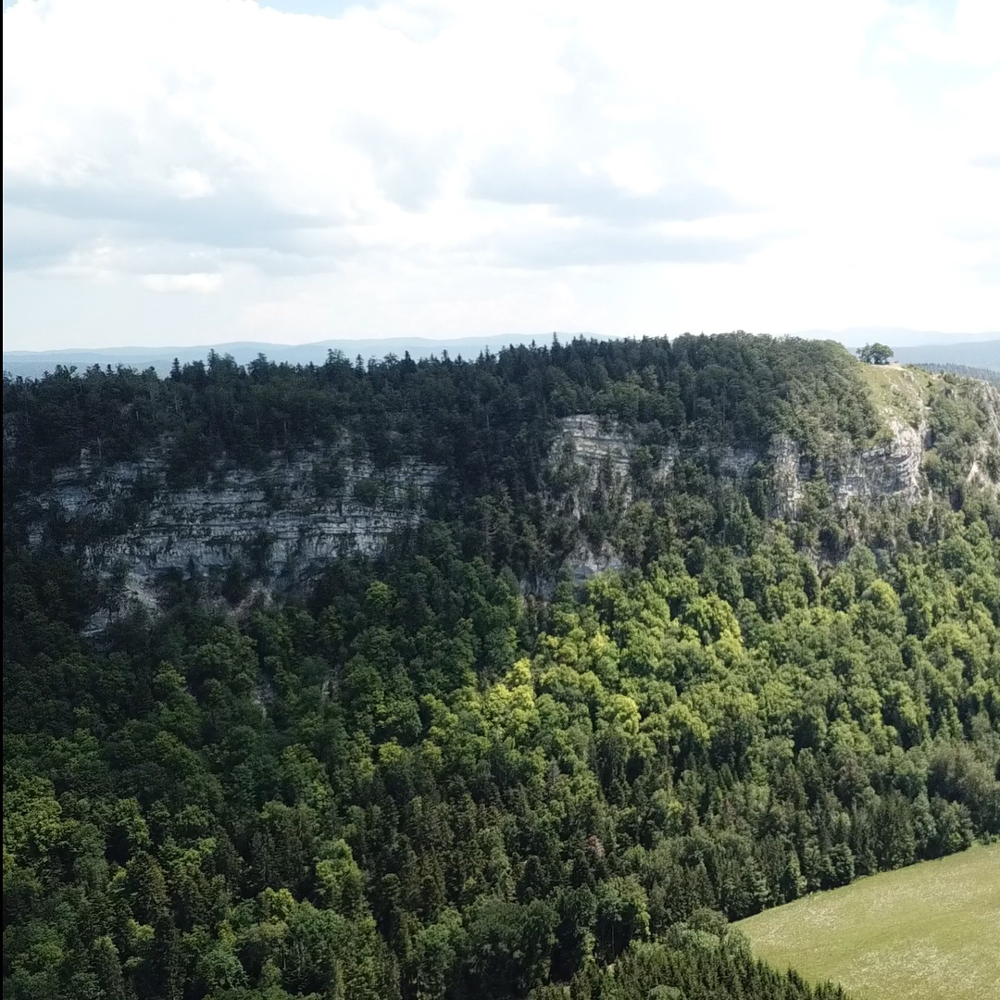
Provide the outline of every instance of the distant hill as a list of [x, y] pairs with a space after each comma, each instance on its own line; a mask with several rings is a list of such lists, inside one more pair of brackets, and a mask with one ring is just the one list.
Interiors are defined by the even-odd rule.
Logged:
[[223, 355], [231, 355], [238, 364], [245, 364], [263, 354], [270, 360], [295, 364], [324, 363], [330, 350], [338, 350], [352, 360], [359, 355], [365, 360], [409, 353], [415, 360], [447, 352], [450, 357], [473, 359], [487, 348], [495, 352], [509, 345], [529, 344], [534, 341], [541, 345], [549, 343], [553, 335], [505, 335], [461, 338], [452, 340], [408, 337], [380, 339], [330, 340], [300, 345], [248, 342], [211, 344], [182, 347], [110, 347], [95, 349], [67, 349], [41, 352], [23, 351], [4, 351], [3, 370], [15, 376], [34, 378], [53, 371], [57, 365], [74, 366], [81, 370], [95, 365], [115, 367], [119, 364], [140, 369], [155, 368], [160, 375], [167, 375], [175, 357], [183, 363], [205, 358], [212, 349]]
[[1000, 388], [1000, 370], [970, 367], [965, 365], [945, 364], [939, 364], [924, 362], [917, 366], [933, 374], [952, 375], [974, 379], [990, 383]]
[[929, 344], [920, 346], [904, 347], [894, 346], [896, 359], [902, 363], [923, 365], [958, 366], [1000, 371], [1000, 339], [987, 341], [946, 344]]
[[1000, 331], [993, 331], [972, 333], [955, 331], [950, 332], [919, 330], [906, 328], [875, 326], [860, 326], [840, 330], [816, 329], [795, 332], [790, 335], [812, 339], [826, 339], [838, 341], [852, 350], [867, 343], [880, 342], [898, 349], [922, 348], [926, 346], [945, 346], [950, 348], [959, 345], [978, 345], [1000, 339]]
[[[262, 354], [272, 361], [296, 364], [323, 363], [329, 350], [338, 350], [352, 360], [359, 355], [365, 360], [408, 353], [416, 360], [447, 351], [451, 358], [475, 359], [486, 347], [495, 353], [508, 345], [549, 344], [552, 333], [469, 337], [450, 340], [412, 337], [376, 339], [329, 340], [299, 345], [252, 342], [219, 343], [181, 347], [140, 347], [130, 346], [89, 349], [72, 348], [42, 352], [22, 351], [4, 351], [3, 370], [15, 376], [37, 378], [61, 365], [82, 370], [96, 364], [102, 367], [122, 365], [142, 369], [153, 367], [161, 375], [167, 375], [175, 357], [183, 363], [206, 358], [211, 349], [222, 355], [231, 355], [238, 364], [246, 364]], [[961, 342], [948, 343], [949, 334], [892, 328], [860, 327], [842, 331], [808, 330], [794, 336], [839, 341], [851, 350], [868, 342], [879, 341], [892, 347], [899, 362], [915, 364], [953, 364], [1000, 371], [1000, 334], [960, 334]], [[566, 343], [576, 337], [592, 335], [578, 333], [559, 333], [560, 342]]]

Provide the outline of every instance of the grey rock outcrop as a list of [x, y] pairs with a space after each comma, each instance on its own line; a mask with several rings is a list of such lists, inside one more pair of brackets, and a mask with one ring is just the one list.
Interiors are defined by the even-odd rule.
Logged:
[[[377, 553], [392, 533], [420, 521], [428, 496], [445, 471], [408, 457], [390, 469], [376, 469], [369, 459], [355, 455], [346, 439], [333, 446], [317, 446], [293, 457], [275, 456], [262, 471], [217, 467], [204, 485], [179, 488], [169, 482], [165, 457], [155, 453], [140, 461], [108, 465], [83, 453], [77, 463], [56, 470], [50, 486], [25, 500], [36, 541], [55, 527], [56, 537], [87, 539], [82, 555], [88, 565], [107, 577], [120, 576], [123, 601], [155, 606], [157, 582], [164, 570], [222, 577], [233, 567], [242, 567], [256, 594], [266, 596], [303, 582], [347, 552]], [[686, 451], [674, 446], [644, 447], [631, 432], [593, 414], [579, 414], [562, 420], [549, 451], [550, 471], [568, 491], [577, 518], [595, 509], [619, 517], [635, 500], [652, 495], [676, 473], [679, 462], [705, 463], [713, 473], [738, 484], [762, 476], [772, 516], [793, 518], [805, 499], [810, 481], [822, 475], [839, 507], [857, 500], [897, 499], [910, 504], [929, 491], [922, 465], [932, 442], [924, 417], [916, 427], [886, 412], [880, 437], [866, 449], [848, 449], [816, 468], [793, 439], [779, 434], [758, 449], [705, 445]], [[997, 488], [1000, 464], [1000, 394], [985, 386], [981, 409], [989, 426], [967, 478]], [[620, 565], [621, 556], [606, 543], [580, 542], [568, 562], [577, 579]]]
[[[714, 464], [721, 476], [740, 482], [761, 462], [767, 470], [772, 515], [783, 517], [794, 516], [804, 498], [806, 485], [819, 471], [832, 488], [835, 502], [842, 508], [855, 499], [899, 498], [911, 504], [928, 489], [920, 466], [930, 443], [926, 426], [916, 428], [895, 417], [889, 417], [880, 440], [868, 449], [848, 451], [817, 471], [810, 468], [798, 443], [785, 435], [775, 435], [768, 446], [760, 450], [702, 446], [688, 455], [675, 448], [662, 449], [653, 476], [654, 481], [666, 479], [680, 457]], [[601, 466], [610, 469], [615, 480], [626, 484], [638, 444], [628, 431], [607, 426], [595, 415], [577, 415], [563, 420], [561, 438], [562, 454], [580, 468], [581, 487], [593, 489]]]
[[103, 528], [82, 554], [92, 568], [108, 574], [124, 567], [126, 592], [147, 604], [158, 576], [166, 570], [207, 574], [240, 564], [273, 587], [296, 583], [348, 551], [376, 552], [391, 533], [419, 520], [427, 494], [441, 470], [410, 459], [389, 470], [377, 470], [369, 460], [338, 457], [327, 448], [289, 460], [276, 458], [260, 473], [239, 469], [217, 471], [208, 485], [178, 489], [168, 486], [164, 464], [157, 457], [96, 469], [84, 453], [78, 465], [57, 470], [52, 487], [37, 498], [37, 538], [45, 521], [86, 519]]
[[[929, 489], [921, 468], [929, 442], [926, 426], [916, 428], [894, 417], [887, 419], [884, 437], [869, 449], [846, 451], [834, 461], [826, 462], [820, 470], [832, 489], [834, 502], [844, 508], [854, 499], [870, 500], [898, 498], [912, 504]], [[772, 440], [768, 453], [771, 466], [771, 493], [772, 511], [776, 516], [790, 517], [795, 515], [805, 495], [805, 485], [814, 476], [804, 459], [799, 444], [782, 434]]]

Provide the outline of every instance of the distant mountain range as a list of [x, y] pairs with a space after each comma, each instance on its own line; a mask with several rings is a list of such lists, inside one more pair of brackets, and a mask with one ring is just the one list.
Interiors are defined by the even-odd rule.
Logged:
[[876, 327], [857, 327], [839, 331], [819, 330], [804, 331], [797, 335], [837, 340], [850, 349], [858, 348], [867, 343], [880, 342], [893, 348], [896, 360], [905, 364], [955, 365], [1000, 371], [1000, 331], [975, 334], [951, 334], [929, 331], [918, 331], [902, 328]]
[[[471, 337], [450, 340], [407, 337], [380, 339], [330, 340], [300, 345], [248, 342], [182, 347], [112, 347], [93, 349], [74, 348], [42, 352], [24, 351], [3, 351], [3, 370], [14, 376], [37, 378], [61, 365], [81, 370], [94, 365], [125, 365], [142, 369], [153, 367], [161, 375], [168, 374], [175, 357], [183, 363], [206, 358], [210, 350], [232, 356], [237, 363], [246, 364], [262, 353], [270, 360], [294, 364], [323, 363], [330, 350], [338, 350], [351, 359], [360, 355], [364, 360], [408, 353], [416, 360], [447, 351], [450, 357], [476, 358], [485, 348], [495, 352], [510, 345], [549, 344], [551, 334]], [[800, 331], [795, 336], [836, 340], [852, 349], [868, 342], [878, 341], [893, 347], [897, 360], [903, 363], [951, 364], [1000, 371], [1000, 333], [950, 335], [897, 328], [859, 327], [841, 331], [819, 330]], [[578, 334], [559, 334], [560, 340], [568, 340]]]
[[902, 328], [876, 327], [858, 327], [838, 331], [824, 330], [801, 331], [797, 336], [836, 340], [853, 350], [868, 343], [877, 342], [891, 346], [897, 361], [906, 364], [956, 365], [1000, 371], [1000, 331], [975, 334], [952, 334], [930, 331], [918, 331]]
[[840, 330], [814, 329], [795, 332], [792, 336], [827, 339], [838, 341], [851, 349], [873, 342], [883, 343], [896, 349], [942, 345], [952, 346], [960, 344], [979, 344], [1000, 339], [1000, 330], [976, 333], [924, 331], [905, 328], [876, 326], [846, 328]]
[[1000, 372], [1000, 339], [988, 341], [954, 344], [933, 344], [916, 347], [895, 348], [896, 359], [902, 363], [915, 364], [959, 365], [972, 368], [983, 368]]
[[46, 371], [53, 371], [57, 365], [74, 366], [81, 370], [96, 364], [101, 366], [122, 364], [142, 369], [154, 367], [161, 376], [168, 373], [176, 357], [183, 363], [206, 358], [210, 350], [232, 356], [238, 364], [247, 364], [263, 353], [269, 360], [294, 364], [324, 363], [330, 350], [339, 351], [352, 360], [359, 355], [365, 360], [384, 357], [391, 354], [402, 357], [407, 351], [414, 360], [448, 352], [449, 357], [476, 358], [486, 347], [495, 353], [508, 345], [549, 344], [552, 333], [545, 335], [518, 335], [453, 339], [399, 338], [351, 340], [331, 340], [299, 345], [247, 342], [181, 347], [111, 347], [96, 349], [70, 349], [40, 352], [3, 351], [3, 367], [5, 372], [26, 377], [39, 377]]

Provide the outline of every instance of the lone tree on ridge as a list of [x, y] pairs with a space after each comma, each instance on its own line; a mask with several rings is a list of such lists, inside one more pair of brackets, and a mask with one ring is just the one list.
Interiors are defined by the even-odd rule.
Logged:
[[892, 349], [886, 345], [879, 343], [867, 344], [864, 347], [857, 349], [856, 353], [863, 363], [882, 365], [887, 365], [892, 361], [893, 355]]

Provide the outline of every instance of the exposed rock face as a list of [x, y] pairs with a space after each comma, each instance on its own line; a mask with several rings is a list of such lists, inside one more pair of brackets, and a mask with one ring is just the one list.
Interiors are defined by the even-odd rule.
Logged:
[[771, 473], [771, 498], [772, 508], [775, 514], [783, 517], [793, 512], [799, 505], [804, 495], [804, 485], [801, 450], [797, 442], [783, 435], [778, 435], [771, 441], [770, 454], [773, 463]]
[[561, 434], [556, 443], [554, 451], [568, 457], [585, 471], [587, 479], [592, 485], [596, 484], [601, 466], [608, 466], [615, 477], [627, 478], [635, 445], [630, 434], [609, 424], [605, 425], [599, 417], [593, 414], [581, 414], [564, 418], [561, 425]]
[[[854, 498], [868, 499], [897, 497], [909, 502], [915, 501], [927, 488], [920, 467], [928, 444], [926, 427], [915, 428], [896, 418], [889, 418], [883, 441], [867, 450], [848, 452], [819, 471], [832, 486], [836, 503], [844, 507]], [[804, 497], [806, 484], [814, 475], [797, 442], [784, 435], [776, 435], [767, 448], [763, 450], [703, 447], [686, 457], [714, 464], [722, 476], [738, 481], [746, 478], [752, 469], [762, 461], [768, 469], [772, 514], [782, 517], [794, 515]], [[594, 415], [578, 415], [564, 420], [562, 425], [563, 449], [585, 473], [583, 483], [592, 490], [602, 466], [610, 469], [615, 480], [627, 486], [632, 460], [636, 452], [636, 442], [627, 431], [608, 428]], [[681, 456], [680, 450], [664, 449], [653, 475], [654, 479], [665, 479]]]
[[[928, 489], [921, 468], [928, 441], [928, 433], [925, 427], [916, 428], [896, 418], [887, 420], [887, 434], [881, 442], [869, 449], [847, 452], [836, 461], [827, 463], [821, 470], [826, 481], [832, 486], [835, 504], [844, 508], [854, 499], [898, 498], [909, 503], [915, 502]], [[773, 439], [768, 455], [771, 462], [772, 510], [778, 516], [787, 517], [795, 514], [804, 496], [805, 484], [812, 476], [796, 442], [780, 434]]]
[[[596, 484], [602, 469], [610, 471], [613, 480], [630, 491], [629, 479], [633, 471], [633, 461], [636, 457], [638, 444], [630, 433], [592, 414], [581, 414], [565, 418], [561, 423], [561, 434], [554, 451], [556, 457], [567, 457], [581, 469], [583, 481], [592, 489]], [[760, 459], [760, 455], [750, 449], [735, 449], [728, 447], [713, 449], [704, 446], [689, 456], [697, 460], [714, 463], [721, 474], [735, 478], [745, 477]], [[651, 474], [654, 481], [661, 481], [667, 478], [682, 454], [675, 445], [659, 449]]]
[[916, 428], [896, 418], [890, 418], [888, 422], [888, 435], [884, 442], [871, 449], [849, 454], [843, 466], [831, 478], [834, 483], [837, 502], [843, 505], [855, 498], [898, 497], [912, 503], [927, 489], [921, 470], [925, 450], [929, 443], [927, 427]]
[[[261, 473], [239, 470], [220, 472], [210, 485], [174, 490], [167, 485], [164, 464], [155, 458], [95, 470], [84, 453], [78, 466], [58, 470], [52, 487], [38, 498], [43, 518], [88, 519], [111, 526], [84, 554], [95, 569], [111, 572], [120, 564], [128, 570], [127, 587], [141, 600], [163, 570], [208, 572], [242, 563], [248, 570], [261, 569], [272, 583], [295, 582], [348, 551], [375, 552], [392, 531], [418, 521], [427, 493], [441, 470], [410, 460], [389, 471], [377, 471], [368, 460], [339, 458], [323, 450], [291, 460], [276, 460]], [[145, 505], [135, 498], [148, 495]]]
[[611, 546], [606, 544], [602, 546], [595, 553], [594, 548], [582, 541], [568, 557], [566, 562], [572, 573], [573, 579], [578, 583], [586, 580], [592, 576], [610, 570], [621, 570], [624, 564], [622, 559]]
[[[106, 466], [83, 454], [78, 464], [56, 471], [51, 487], [29, 501], [37, 539], [46, 525], [66, 521], [87, 522], [85, 560], [105, 575], [124, 570], [124, 599], [154, 605], [156, 579], [165, 570], [221, 575], [240, 564], [255, 581], [255, 592], [266, 594], [301, 582], [348, 551], [378, 552], [390, 534], [420, 520], [429, 491], [444, 471], [409, 458], [390, 470], [376, 470], [368, 459], [345, 457], [345, 448], [318, 447], [293, 459], [277, 457], [262, 471], [218, 470], [207, 485], [181, 489], [169, 486], [164, 459], [155, 454], [142, 461]], [[708, 463], [714, 472], [739, 484], [755, 472], [765, 474], [773, 516], [793, 517], [803, 501], [809, 480], [822, 473], [840, 507], [856, 499], [895, 498], [911, 503], [929, 490], [921, 466], [930, 443], [928, 430], [887, 415], [882, 439], [868, 449], [849, 451], [816, 470], [793, 439], [779, 435], [759, 450], [706, 445], [690, 452], [671, 447], [644, 450], [630, 433], [590, 413], [564, 419], [550, 451], [551, 468], [571, 484], [576, 513], [582, 518], [599, 492], [604, 508], [621, 513], [636, 497], [668, 480], [680, 460]], [[969, 479], [997, 485], [1000, 394], [986, 386], [982, 409], [987, 415], [987, 442], [968, 472]], [[604, 543], [594, 549], [582, 541], [569, 561], [578, 579], [620, 564], [620, 555]]]
[[1000, 468], [1000, 390], [988, 384], [980, 383], [977, 389], [977, 400], [986, 417], [985, 433], [976, 457], [969, 471], [968, 481], [1000, 492], [1000, 477], [996, 474]]

